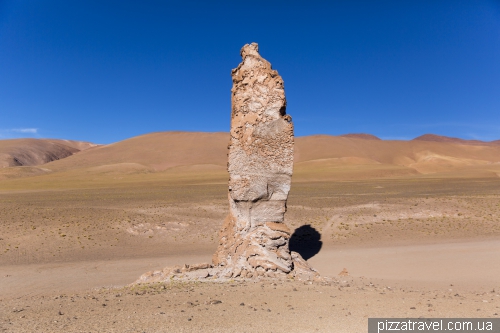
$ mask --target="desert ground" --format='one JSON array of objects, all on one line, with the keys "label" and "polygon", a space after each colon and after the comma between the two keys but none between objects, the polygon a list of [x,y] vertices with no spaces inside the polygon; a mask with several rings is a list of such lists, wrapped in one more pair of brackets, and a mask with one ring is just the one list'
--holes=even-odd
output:
[{"label": "desert ground", "polygon": [[[71,142],[71,149],[61,149],[61,142],[45,156],[29,142],[0,143],[0,156],[4,167],[0,169],[0,331],[11,332],[367,332],[367,317],[500,317],[500,145],[439,140],[386,141],[363,137],[338,137],[322,136],[297,138],[294,176],[284,221],[294,232],[289,247],[301,254],[326,279],[322,281],[236,280],[224,283],[209,282],[132,284],[142,273],[168,266],[209,262],[217,244],[219,228],[228,212],[226,160],[227,133],[155,133],[104,146]],[[27,158],[26,145],[37,152],[37,158]]]}]

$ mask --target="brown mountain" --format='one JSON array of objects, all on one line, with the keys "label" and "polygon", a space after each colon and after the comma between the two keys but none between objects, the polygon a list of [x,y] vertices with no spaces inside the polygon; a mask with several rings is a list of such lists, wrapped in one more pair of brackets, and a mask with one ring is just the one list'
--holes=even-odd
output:
[{"label": "brown mountain", "polygon": [[[143,135],[112,144],[95,147],[74,153],[76,148],[65,145],[59,142],[31,141],[31,149],[39,149],[34,144],[47,146],[50,142],[50,147],[58,152],[57,158],[41,167],[14,167],[0,169],[0,179],[24,177],[38,175],[37,182],[49,184],[77,182],[83,186],[91,181],[101,183],[144,180],[155,181],[175,180],[227,182],[227,148],[229,133],[160,132]],[[316,135],[295,138],[294,181],[356,179],[406,177],[418,177],[424,175],[436,175],[450,177],[498,177],[500,173],[500,145],[473,145],[447,141],[443,142],[420,140],[401,141],[393,140],[389,141],[340,136]],[[0,141],[0,146],[5,145],[5,141]],[[46,159],[48,154],[41,154]]]},{"label": "brown mountain", "polygon": [[458,138],[443,136],[432,134],[425,134],[419,137],[412,139],[418,141],[423,141],[444,142],[461,144],[470,145],[498,145],[500,144],[500,140],[499,140],[488,142],[477,140],[466,140]]},{"label": "brown mountain", "polygon": [[91,143],[78,141],[50,139],[36,139],[26,138],[22,139],[0,140],[0,167],[27,166],[34,166],[44,164],[56,160],[62,159],[97,145]]},{"label": "brown mountain", "polygon": [[132,168],[145,169],[156,172],[184,165],[197,165],[204,164],[219,165],[225,167],[227,163],[227,145],[229,140],[228,133],[179,132],[159,132],[142,135],[111,144],[99,146],[87,151],[82,152],[69,158],[47,164],[47,168],[60,171],[74,169],[90,169],[94,170],[103,169],[128,169]]},{"label": "brown mountain", "polygon": [[[457,144],[453,142],[441,142],[416,140],[402,141],[367,140],[362,138],[322,135],[295,138],[295,170],[297,174],[317,176],[330,173],[349,173],[360,169],[358,177],[364,173],[371,174],[373,169],[376,174],[401,175],[442,172],[482,165],[490,166],[500,162],[500,146],[476,146]],[[207,168],[225,172],[227,161],[227,146],[229,139],[229,133],[160,132],[143,135],[109,145],[94,148],[64,159],[46,164],[45,167],[55,171],[78,169],[85,169],[93,173],[102,173],[165,172],[172,172],[194,167],[198,170]]]},{"label": "brown mountain", "polygon": [[350,134],[346,134],[340,135],[340,137],[344,137],[361,139],[370,140],[381,140],[380,138],[376,136],[371,134],[361,133],[348,133]]}]

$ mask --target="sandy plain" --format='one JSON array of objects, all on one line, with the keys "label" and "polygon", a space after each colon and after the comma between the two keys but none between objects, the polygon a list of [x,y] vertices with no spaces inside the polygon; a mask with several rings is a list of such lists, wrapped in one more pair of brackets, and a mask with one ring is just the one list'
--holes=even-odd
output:
[{"label": "sandy plain", "polygon": [[[496,175],[498,152],[485,148],[484,156],[492,156],[491,162],[471,163],[472,157],[462,152],[470,150],[477,155],[481,149],[453,145],[449,151],[459,151],[453,158],[443,157],[446,146],[440,144],[436,150],[426,142],[427,157],[440,149],[441,157],[412,162],[426,166],[418,171],[407,166],[363,160],[349,152],[335,156],[304,147],[301,151],[315,156],[297,163],[285,221],[295,232],[290,246],[301,254],[323,275],[333,279],[325,282],[283,281],[234,281],[227,283],[171,283],[130,286],[144,272],[173,265],[209,262],[217,244],[217,232],[227,212],[227,177],[218,150],[196,159],[182,154],[182,164],[173,155],[154,170],[145,157],[120,159],[115,154],[96,152],[116,159],[116,163],[94,162],[105,158],[93,158],[92,148],[65,159],[42,165],[53,173],[3,179],[0,183],[0,331],[11,332],[366,332],[368,317],[500,317],[500,178]],[[435,172],[423,173],[434,164]]]}]

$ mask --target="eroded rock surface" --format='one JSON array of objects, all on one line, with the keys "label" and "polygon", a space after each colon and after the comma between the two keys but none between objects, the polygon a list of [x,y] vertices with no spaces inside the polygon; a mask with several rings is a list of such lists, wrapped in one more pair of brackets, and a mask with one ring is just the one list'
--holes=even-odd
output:
[{"label": "eroded rock surface", "polygon": [[289,251],[289,241],[291,232],[284,222],[284,217],[293,169],[293,150],[294,138],[291,117],[286,114],[286,103],[283,80],[276,70],[272,69],[271,64],[260,56],[257,43],[244,45],[241,51],[242,61],[232,72],[233,79],[231,125],[228,160],[229,182],[229,201],[230,213],[226,218],[221,229],[218,249],[214,255],[212,265],[203,264],[192,267],[167,268],[161,271],[147,273],[138,281],[160,281],[170,277],[185,279],[213,278],[296,277],[302,279],[309,279],[320,277],[298,253]]},{"label": "eroded rock surface", "polygon": [[293,126],[290,116],[286,115],[286,103],[283,80],[276,70],[272,69],[271,64],[260,56],[257,43],[244,45],[241,51],[242,63],[233,72],[231,127],[228,159],[229,183],[229,198],[230,214],[226,219],[220,234],[219,247],[213,258],[214,265],[220,266],[228,277],[263,275],[280,273],[287,274],[292,270],[293,266],[288,244],[291,232],[283,222],[293,169]]}]

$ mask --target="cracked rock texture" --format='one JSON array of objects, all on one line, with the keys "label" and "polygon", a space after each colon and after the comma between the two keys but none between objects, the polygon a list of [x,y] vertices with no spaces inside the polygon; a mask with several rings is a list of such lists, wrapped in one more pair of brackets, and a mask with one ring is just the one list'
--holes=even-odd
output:
[{"label": "cracked rock texture", "polygon": [[232,104],[230,137],[228,161],[229,181],[229,199],[230,213],[226,219],[220,233],[219,247],[213,258],[213,264],[219,266],[226,277],[239,277],[266,276],[289,273],[294,267],[288,245],[291,234],[284,222],[284,214],[286,210],[286,202],[290,188],[293,168],[293,126],[290,116],[286,115],[286,103],[283,80],[276,70],[272,69],[271,64],[260,56],[257,43],[244,45],[241,51],[242,61],[237,68],[232,70]]},{"label": "cracked rock texture", "polygon": [[296,278],[301,280],[322,279],[298,253],[289,251],[289,242],[291,232],[284,222],[284,217],[293,169],[293,150],[294,138],[291,117],[286,114],[286,103],[283,80],[276,70],[272,69],[271,64],[260,56],[257,43],[244,45],[241,51],[242,61],[237,68],[232,70],[232,102],[231,125],[228,160],[229,182],[229,214],[226,218],[221,229],[218,248],[212,259],[212,264],[188,265],[168,268],[144,274],[137,283],[163,281],[168,279],[185,280],[203,280],[210,279],[223,280],[231,278]]}]

